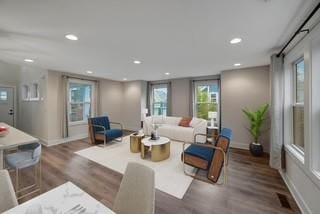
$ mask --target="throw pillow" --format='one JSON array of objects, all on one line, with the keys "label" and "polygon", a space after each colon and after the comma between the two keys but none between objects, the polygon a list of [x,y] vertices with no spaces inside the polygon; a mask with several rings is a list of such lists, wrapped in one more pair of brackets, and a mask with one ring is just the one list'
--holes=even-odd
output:
[{"label": "throw pillow", "polygon": [[185,117],[184,117],[180,120],[179,125],[179,126],[186,127],[190,127],[190,123],[192,119],[193,118]]}]

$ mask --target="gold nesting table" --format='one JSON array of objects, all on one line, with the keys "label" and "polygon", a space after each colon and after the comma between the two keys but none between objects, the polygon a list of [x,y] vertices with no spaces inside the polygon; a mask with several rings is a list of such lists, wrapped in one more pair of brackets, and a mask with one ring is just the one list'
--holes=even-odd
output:
[{"label": "gold nesting table", "polygon": [[141,140],[141,150],[140,148],[141,154],[141,158],[145,158],[147,153],[150,151],[151,155],[151,160],[155,162],[164,160],[169,158],[170,154],[170,139],[169,139],[165,137],[160,137],[159,139],[155,140],[151,140],[151,138],[150,137],[146,137]]},{"label": "gold nesting table", "polygon": [[141,140],[144,138],[144,134],[140,134],[136,133],[138,134],[131,134],[130,137],[130,150],[132,153],[136,153],[140,152],[141,146]]}]

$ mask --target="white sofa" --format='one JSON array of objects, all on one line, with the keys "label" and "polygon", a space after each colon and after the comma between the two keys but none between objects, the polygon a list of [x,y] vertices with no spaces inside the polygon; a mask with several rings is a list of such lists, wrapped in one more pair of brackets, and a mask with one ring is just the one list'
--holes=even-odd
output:
[{"label": "white sofa", "polygon": [[[149,116],[144,119],[143,126],[143,130],[146,135],[150,135],[153,129],[152,124],[159,124],[158,133],[161,136],[167,137],[170,139],[178,141],[189,142],[194,142],[194,138],[195,134],[206,134],[207,122],[206,120],[197,118],[192,118],[192,121],[190,123],[190,127],[183,127],[178,125],[182,117],[155,116]],[[202,143],[206,142],[206,136],[197,136],[197,142]]]}]

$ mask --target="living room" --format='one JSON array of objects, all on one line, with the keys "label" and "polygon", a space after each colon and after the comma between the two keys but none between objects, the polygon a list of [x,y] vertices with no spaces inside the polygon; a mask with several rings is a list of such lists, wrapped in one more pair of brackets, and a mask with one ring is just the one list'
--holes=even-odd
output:
[{"label": "living room", "polygon": [[[0,2],[0,145],[1,173],[0,192],[9,197],[0,204],[0,211],[10,213],[51,213],[48,207],[52,207],[62,213],[170,213],[319,213],[320,209],[317,199],[320,194],[318,140],[320,123],[317,118],[319,108],[317,92],[320,75],[316,73],[320,60],[320,48],[319,1],[283,1],[261,0],[241,2],[236,1],[172,2],[139,1],[135,2],[94,1],[90,2],[39,1],[21,2],[13,0]],[[66,190],[82,196],[67,199],[67,204],[54,198],[63,198]],[[32,162],[19,160],[27,152],[32,152]]]}]

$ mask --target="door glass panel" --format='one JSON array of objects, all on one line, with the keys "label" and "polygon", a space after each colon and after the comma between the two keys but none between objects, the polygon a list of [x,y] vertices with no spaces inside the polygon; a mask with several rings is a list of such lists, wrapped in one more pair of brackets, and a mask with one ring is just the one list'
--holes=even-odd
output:
[{"label": "door glass panel", "polygon": [[8,95],[7,91],[0,91],[0,101],[7,101],[8,99]]}]

